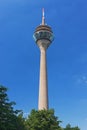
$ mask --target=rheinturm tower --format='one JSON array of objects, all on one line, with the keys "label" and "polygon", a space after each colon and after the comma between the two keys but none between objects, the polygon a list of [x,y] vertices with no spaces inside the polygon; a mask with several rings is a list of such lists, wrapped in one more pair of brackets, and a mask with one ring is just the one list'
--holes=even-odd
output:
[{"label": "rheinturm tower", "polygon": [[46,51],[49,46],[52,42],[54,38],[53,35],[53,33],[51,27],[46,24],[45,21],[44,13],[44,9],[43,8],[42,15],[42,21],[41,25],[40,25],[36,28],[33,36],[35,41],[38,46],[40,50],[40,70],[39,85],[39,93],[38,106],[38,110],[43,110],[43,109],[47,110],[49,108],[48,99],[48,85],[47,72],[47,68],[46,55]]}]

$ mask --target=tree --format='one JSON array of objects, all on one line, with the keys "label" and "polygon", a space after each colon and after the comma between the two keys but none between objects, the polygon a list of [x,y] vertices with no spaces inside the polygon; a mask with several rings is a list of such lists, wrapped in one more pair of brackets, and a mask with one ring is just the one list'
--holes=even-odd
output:
[{"label": "tree", "polygon": [[8,89],[5,87],[0,85],[0,130],[80,130],[77,126],[75,127],[71,127],[71,126],[69,123],[64,129],[60,127],[60,125],[61,121],[59,120],[58,119],[54,114],[54,110],[53,109],[47,110],[42,110],[38,111],[33,109],[28,117],[28,118],[25,119],[23,116],[23,112],[19,110],[14,110],[13,104],[14,106],[15,104],[15,102],[10,102],[8,97],[7,92]]},{"label": "tree", "polygon": [[63,129],[66,130],[79,130],[81,129],[77,126],[75,127],[71,127],[71,126],[69,123],[68,125],[67,123],[66,128]]},{"label": "tree", "polygon": [[54,115],[54,110],[50,109],[52,110],[39,110],[41,111],[32,110],[26,121],[26,125],[28,130],[61,130],[61,127],[59,125],[61,121],[57,120],[59,119]]},{"label": "tree", "polygon": [[[21,128],[20,130],[24,130],[26,129],[21,129],[23,128],[24,128],[24,122],[23,124],[24,119],[22,118],[21,111],[19,110],[14,110],[13,105],[15,105],[15,102],[10,102],[8,98],[7,92],[7,88],[1,85],[0,86],[0,130],[18,130],[19,127],[21,127]],[[22,126],[19,125],[20,123],[21,125]]]},{"label": "tree", "polygon": [[9,126],[11,129],[13,127],[11,123],[10,124],[11,121],[11,117],[12,119],[15,112],[14,110],[13,112],[13,108],[12,105],[16,103],[12,102],[9,102],[8,97],[6,92],[7,90],[8,89],[2,86],[0,86],[0,129],[2,130],[6,130],[6,126],[8,130]]},{"label": "tree", "polygon": [[16,115],[16,120],[15,124],[16,130],[27,130],[26,127],[25,122],[25,118],[23,117],[23,113],[22,111],[20,114],[19,113],[17,117]]}]

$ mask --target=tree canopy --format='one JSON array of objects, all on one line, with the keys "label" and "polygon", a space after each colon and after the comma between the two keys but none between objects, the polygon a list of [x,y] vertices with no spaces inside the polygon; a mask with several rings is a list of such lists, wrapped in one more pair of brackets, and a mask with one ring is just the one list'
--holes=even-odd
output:
[{"label": "tree canopy", "polygon": [[31,112],[28,116],[29,117],[25,118],[23,116],[23,112],[19,110],[14,110],[14,107],[13,106],[17,103],[9,101],[8,95],[7,94],[7,90],[9,90],[5,87],[1,85],[0,86],[0,130],[81,130],[77,127],[71,127],[71,125],[69,124],[65,127],[67,128],[62,128],[60,125],[61,121],[54,115],[54,110],[52,109],[48,110],[44,110],[38,111],[34,109]]},{"label": "tree canopy", "polygon": [[66,130],[79,130],[81,129],[77,126],[75,127],[71,127],[71,126],[69,123],[68,125],[67,123],[66,128],[63,129]]},{"label": "tree canopy", "polygon": [[[22,116],[20,119],[21,111],[19,110],[14,110],[13,105],[15,105],[15,102],[10,102],[7,94],[7,88],[1,85],[0,86],[0,130],[17,130],[18,127],[19,129],[19,123],[23,121],[21,120],[23,120]],[[21,124],[22,127],[24,126],[23,123],[22,123]],[[20,129],[22,130],[24,129]]]},{"label": "tree canopy", "polygon": [[60,130],[61,127],[59,125],[61,121],[57,120],[59,119],[54,115],[54,110],[50,109],[52,110],[42,110],[40,111],[34,110],[33,109],[28,117],[28,119],[26,121],[27,128],[30,130]]}]

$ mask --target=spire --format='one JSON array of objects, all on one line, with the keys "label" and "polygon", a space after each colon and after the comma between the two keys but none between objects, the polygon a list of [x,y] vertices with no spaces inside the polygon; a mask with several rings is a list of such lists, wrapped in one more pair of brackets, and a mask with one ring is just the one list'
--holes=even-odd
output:
[{"label": "spire", "polygon": [[45,25],[45,18],[44,13],[45,15],[44,11],[44,7],[42,10],[42,25]]}]

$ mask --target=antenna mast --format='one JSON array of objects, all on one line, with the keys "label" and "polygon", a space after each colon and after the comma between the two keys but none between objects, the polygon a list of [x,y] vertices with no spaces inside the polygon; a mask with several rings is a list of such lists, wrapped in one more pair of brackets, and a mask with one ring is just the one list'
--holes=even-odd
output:
[{"label": "antenna mast", "polygon": [[45,18],[44,7],[42,10],[42,25],[45,25]]}]

